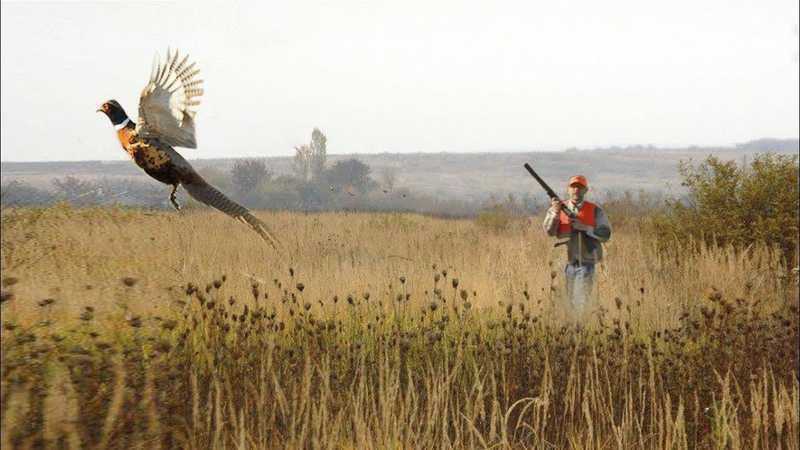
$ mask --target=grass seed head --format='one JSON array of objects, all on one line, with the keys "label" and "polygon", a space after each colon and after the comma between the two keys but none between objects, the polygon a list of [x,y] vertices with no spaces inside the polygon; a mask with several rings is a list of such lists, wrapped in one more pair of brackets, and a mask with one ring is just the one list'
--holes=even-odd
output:
[{"label": "grass seed head", "polygon": [[197,288],[193,283],[189,282],[186,286],[185,293],[188,297],[197,291]]},{"label": "grass seed head", "polygon": [[13,299],[14,299],[14,295],[12,292],[5,290],[1,291],[0,292],[0,303],[4,303]]},{"label": "grass seed head", "polygon": [[95,344],[95,345],[99,350],[103,351],[107,350],[111,348],[111,344],[110,344],[106,342],[100,341]]},{"label": "grass seed head", "polygon": [[713,287],[713,286],[706,290],[706,298],[711,301],[713,302],[717,302],[721,300],[723,296],[721,292],[715,287]]}]

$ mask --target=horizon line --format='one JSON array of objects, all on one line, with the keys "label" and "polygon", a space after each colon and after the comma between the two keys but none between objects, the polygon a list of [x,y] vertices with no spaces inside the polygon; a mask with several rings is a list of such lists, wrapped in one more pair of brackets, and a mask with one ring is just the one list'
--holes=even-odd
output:
[{"label": "horizon line", "polygon": [[[392,151],[349,153],[327,153],[330,157],[353,156],[407,155],[439,155],[443,154],[462,155],[503,154],[546,153],[586,152],[610,150],[610,149],[631,150],[639,148],[657,150],[683,150],[722,149],[735,149],[744,145],[766,140],[785,141],[800,141],[800,137],[781,138],[764,137],[738,143],[703,145],[661,146],[650,144],[611,145],[588,147],[584,148],[575,146],[551,150],[537,149],[533,150],[511,149],[478,150],[472,151],[418,151],[400,152]],[[131,161],[124,155],[120,155],[120,159],[80,159],[70,160],[66,159],[42,160],[4,160],[0,156],[0,163],[70,163],[93,162],[109,163]],[[188,160],[197,161],[240,159],[270,159],[291,158],[295,156],[290,154],[288,155],[266,156],[224,156],[193,158],[187,157]]]}]

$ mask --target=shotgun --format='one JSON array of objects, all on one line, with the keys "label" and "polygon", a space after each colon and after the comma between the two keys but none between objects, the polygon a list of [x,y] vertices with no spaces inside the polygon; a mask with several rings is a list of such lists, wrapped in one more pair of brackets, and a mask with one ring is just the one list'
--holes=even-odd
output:
[{"label": "shotgun", "polygon": [[559,197],[553,190],[534,170],[527,162],[524,165],[525,168],[533,178],[537,180],[537,181],[546,192],[550,199],[558,199],[561,205],[561,210],[569,217],[573,219],[577,216],[577,213],[568,207]]}]

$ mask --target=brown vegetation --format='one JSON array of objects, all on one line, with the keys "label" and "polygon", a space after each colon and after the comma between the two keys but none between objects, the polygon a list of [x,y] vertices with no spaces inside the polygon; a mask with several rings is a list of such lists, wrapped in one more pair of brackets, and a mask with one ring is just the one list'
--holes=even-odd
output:
[{"label": "brown vegetation", "polygon": [[538,217],[526,226],[485,227],[472,221],[443,220],[402,214],[260,214],[285,243],[290,256],[275,255],[241,225],[215,213],[148,213],[107,208],[80,210],[58,207],[39,210],[9,209],[2,212],[2,448],[30,446],[140,448],[447,448],[798,448],[799,415],[797,274],[787,270],[778,254],[758,244],[743,252],[698,243],[696,252],[661,249],[639,227],[617,229],[599,273],[597,308],[578,318],[564,310],[559,299],[562,256],[542,234]]}]

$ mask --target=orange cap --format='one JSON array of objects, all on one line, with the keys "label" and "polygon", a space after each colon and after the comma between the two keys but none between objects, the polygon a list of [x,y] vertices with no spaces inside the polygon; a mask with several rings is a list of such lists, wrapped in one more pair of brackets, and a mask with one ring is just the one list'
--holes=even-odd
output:
[{"label": "orange cap", "polygon": [[577,184],[581,185],[585,188],[589,187],[588,186],[588,182],[586,178],[582,175],[578,175],[571,177],[569,181],[568,186],[572,186],[573,184]]}]

